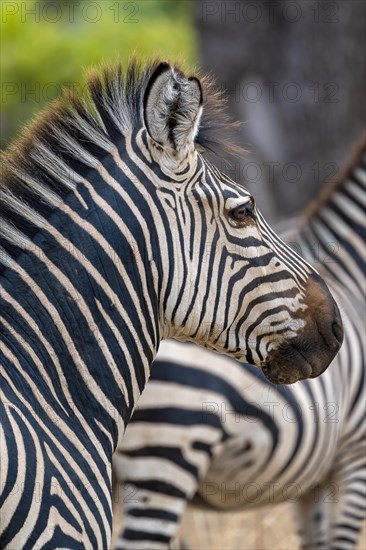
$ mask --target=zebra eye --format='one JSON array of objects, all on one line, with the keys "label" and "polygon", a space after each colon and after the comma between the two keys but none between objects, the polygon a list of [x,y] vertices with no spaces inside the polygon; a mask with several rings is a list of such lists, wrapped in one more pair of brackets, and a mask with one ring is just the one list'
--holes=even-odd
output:
[{"label": "zebra eye", "polygon": [[251,199],[251,201],[244,204],[238,206],[232,210],[230,214],[231,214],[232,218],[238,221],[242,221],[248,218],[254,219],[254,203]]}]

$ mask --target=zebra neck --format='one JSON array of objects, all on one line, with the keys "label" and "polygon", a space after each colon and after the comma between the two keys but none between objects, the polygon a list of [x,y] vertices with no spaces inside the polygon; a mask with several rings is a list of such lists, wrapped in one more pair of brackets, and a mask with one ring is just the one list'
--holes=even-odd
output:
[{"label": "zebra neck", "polygon": [[357,166],[350,173],[348,178],[332,193],[328,199],[311,217],[305,218],[302,228],[299,233],[298,239],[301,253],[327,279],[342,287],[348,298],[357,308],[364,303],[365,295],[366,238],[365,219],[365,182],[366,172],[363,166]]},{"label": "zebra neck", "polygon": [[[134,209],[144,212],[144,205],[136,187],[118,170],[104,162],[102,172],[89,174],[75,192],[71,192],[60,207],[54,211],[44,227],[34,236],[31,248],[17,256],[2,278],[4,306],[2,310],[5,327],[5,344],[8,348],[9,374],[15,382],[12,349],[16,346],[24,348],[22,360],[16,367],[27,376],[31,390],[28,395],[34,406],[43,407],[42,402],[37,404],[37,394],[47,396],[45,403],[59,414],[70,409],[76,411],[97,432],[112,435],[114,446],[146,382],[160,337],[158,324],[157,269],[154,254],[158,255],[152,235],[147,258],[146,237]],[[107,185],[106,180],[112,169],[119,177],[118,184],[130,198],[124,202],[113,186]],[[146,227],[153,227],[153,220],[145,218]],[[13,330],[14,324],[20,330]]]},{"label": "zebra neck", "polygon": [[327,283],[339,306],[345,329],[345,341],[331,368],[321,378],[329,379],[329,384],[333,386],[335,401],[345,417],[353,410],[359,400],[358,389],[364,387],[365,371],[365,341],[363,332],[365,324],[365,290],[366,256],[365,203],[366,197],[365,188],[366,182],[365,155],[358,155],[358,162],[346,172],[346,177],[339,181],[337,187],[326,191],[327,195],[325,202],[321,200],[316,210],[312,209],[311,215],[305,215],[302,221],[301,229],[287,235],[287,241],[292,241],[298,252],[316,268]]}]

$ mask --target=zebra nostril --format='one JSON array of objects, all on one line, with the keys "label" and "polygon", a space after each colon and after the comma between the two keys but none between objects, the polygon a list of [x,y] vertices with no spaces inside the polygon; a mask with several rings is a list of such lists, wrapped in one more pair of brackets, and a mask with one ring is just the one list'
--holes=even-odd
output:
[{"label": "zebra nostril", "polygon": [[338,342],[338,343],[342,343],[343,339],[343,328],[341,322],[337,321],[334,321],[332,325],[332,330],[334,335]]}]

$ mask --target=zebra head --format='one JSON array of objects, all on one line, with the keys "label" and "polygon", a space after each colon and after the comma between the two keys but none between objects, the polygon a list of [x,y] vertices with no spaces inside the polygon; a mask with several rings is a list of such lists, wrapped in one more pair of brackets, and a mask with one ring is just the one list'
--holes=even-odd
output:
[{"label": "zebra head", "polygon": [[[261,367],[273,382],[288,383],[318,375],[330,364],[342,342],[342,325],[337,307],[324,283],[312,268],[274,234],[261,216],[250,193],[221,173],[198,152],[195,143],[208,148],[218,139],[216,134],[225,130],[225,121],[221,116],[223,105],[204,79],[186,78],[181,71],[165,63],[153,63],[143,70],[132,63],[125,75],[122,69],[105,67],[102,74],[91,74],[87,87],[88,97],[68,96],[48,110],[4,156],[1,190],[2,218],[0,229],[0,264],[9,267],[14,279],[21,278],[29,288],[48,277],[45,288],[58,288],[53,293],[55,320],[65,300],[73,304],[72,314],[67,319],[71,326],[78,325],[73,346],[84,350],[86,364],[99,353],[99,363],[110,365],[108,350],[113,349],[121,363],[140,374],[132,380],[136,395],[141,391],[160,339],[166,337],[189,340]],[[43,289],[38,285],[37,303],[47,303]],[[61,320],[57,332],[69,335]],[[20,287],[10,279],[11,292]]]},{"label": "zebra head", "polygon": [[199,79],[186,77],[178,70],[162,62],[149,79],[144,98],[144,119],[146,131],[137,134],[136,140],[149,165],[149,174],[162,215],[158,218],[163,272],[160,301],[163,336],[184,340],[193,340],[206,347],[261,367],[269,379],[276,383],[292,383],[305,378],[316,377],[326,369],[339,349],[343,338],[342,323],[338,309],[325,284],[312,267],[287,246],[269,227],[257,209],[253,197],[248,191],[225,176],[201,156],[195,147],[204,126],[211,123],[205,119],[205,103],[211,100],[209,94],[203,102],[203,91]]}]

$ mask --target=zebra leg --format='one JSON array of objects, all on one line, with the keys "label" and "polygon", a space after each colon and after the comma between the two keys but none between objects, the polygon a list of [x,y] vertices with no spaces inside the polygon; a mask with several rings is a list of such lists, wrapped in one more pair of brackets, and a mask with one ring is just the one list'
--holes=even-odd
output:
[{"label": "zebra leg", "polygon": [[180,542],[176,542],[171,546],[177,535],[181,521],[186,509],[189,499],[188,495],[177,494],[177,488],[168,483],[155,481],[150,487],[147,482],[142,485],[129,483],[125,488],[125,493],[123,505],[123,527],[115,546],[115,550],[147,550],[165,550],[180,547]]},{"label": "zebra leg", "polygon": [[352,550],[356,548],[361,530],[366,517],[366,457],[365,448],[352,455],[348,454],[342,457],[342,461],[338,462],[334,470],[334,484],[337,491],[336,497],[331,509],[330,518],[330,545],[333,550]]},{"label": "zebra leg", "polygon": [[191,550],[191,548],[187,545],[186,541],[180,539],[180,537],[177,537],[179,538],[175,540],[171,543],[170,550]]},{"label": "zebra leg", "polygon": [[299,500],[296,504],[296,520],[303,550],[317,549],[336,550],[354,550],[357,546],[359,535],[366,517],[366,473],[365,454],[363,450],[358,459],[354,456],[343,456],[343,468],[339,461],[335,467],[331,476],[325,484],[316,486]]},{"label": "zebra leg", "polygon": [[329,550],[329,541],[328,537],[329,527],[329,517],[326,512],[324,504],[326,499],[327,491],[327,485],[317,485],[300,498],[294,505],[295,521],[300,539],[300,548],[303,550],[312,550],[316,549],[323,550]]}]

